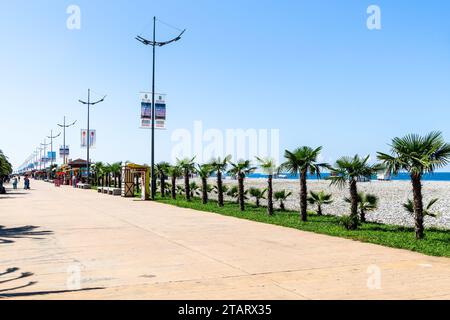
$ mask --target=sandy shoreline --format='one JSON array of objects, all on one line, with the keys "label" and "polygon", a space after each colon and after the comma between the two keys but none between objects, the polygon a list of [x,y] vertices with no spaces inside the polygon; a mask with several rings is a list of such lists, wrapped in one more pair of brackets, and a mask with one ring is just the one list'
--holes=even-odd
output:
[{"label": "sandy shoreline", "polygon": [[[372,221],[396,225],[409,226],[414,226],[414,221],[413,216],[406,212],[402,206],[408,198],[412,198],[412,189],[409,181],[373,181],[358,184],[359,191],[375,194],[380,198],[378,209],[367,214],[367,220]],[[426,217],[425,222],[427,227],[437,227],[450,229],[450,182],[446,181],[423,181],[423,192],[425,205],[433,198],[439,198],[439,200],[432,209],[440,214],[438,218]],[[330,205],[324,207],[324,214],[341,215],[348,214],[349,206],[343,199],[348,196],[348,189],[341,189],[337,187],[331,187],[329,181],[321,180],[308,180],[308,189],[314,191],[319,191],[324,190],[327,192],[332,193],[334,202]],[[286,207],[293,210],[299,210],[299,182],[296,180],[275,179],[273,183],[275,191],[285,189],[293,193],[286,203]],[[246,188],[256,187],[261,188],[265,188],[267,183],[265,179],[246,179]],[[237,184],[237,181],[229,180],[224,180],[225,184],[230,185]],[[210,179],[209,183],[215,186],[215,179]],[[265,205],[265,200],[261,202]]]}]

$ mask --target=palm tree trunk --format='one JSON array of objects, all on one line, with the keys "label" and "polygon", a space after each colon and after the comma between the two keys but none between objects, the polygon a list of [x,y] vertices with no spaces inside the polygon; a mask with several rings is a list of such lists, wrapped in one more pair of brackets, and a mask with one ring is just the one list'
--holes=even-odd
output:
[{"label": "palm tree trunk", "polygon": [[245,211],[245,207],[244,192],[244,179],[243,177],[239,175],[238,179],[239,197],[239,203],[240,209],[241,211]]},{"label": "palm tree trunk", "polygon": [[354,230],[357,228],[358,220],[358,198],[357,185],[357,181],[353,178],[350,182],[350,187],[351,207],[351,211],[352,225],[350,229]]},{"label": "palm tree trunk", "polygon": [[283,211],[285,211],[285,206],[283,201],[281,199],[280,204],[280,209]]},{"label": "palm tree trunk", "polygon": [[202,202],[203,204],[207,204],[208,203],[208,199],[207,180],[206,178],[202,178]]},{"label": "palm tree trunk", "polygon": [[271,175],[269,175],[268,180],[268,210],[268,215],[273,215],[274,210],[273,205],[273,176]]},{"label": "palm tree trunk", "polygon": [[120,172],[118,175],[118,187],[121,188],[122,186],[122,175]]},{"label": "palm tree trunk", "polygon": [[185,193],[186,199],[187,201],[191,201],[190,183],[189,176],[189,171],[187,170],[185,170],[184,178],[185,182]]},{"label": "palm tree trunk", "polygon": [[317,213],[320,217],[321,216],[323,215],[322,211],[322,207],[319,203],[318,205],[318,209]]},{"label": "palm tree trunk", "polygon": [[165,175],[163,174],[161,174],[161,197],[164,198],[165,198]]},{"label": "palm tree trunk", "polygon": [[366,210],[362,209],[360,211],[360,221],[363,223],[367,222],[366,221],[365,211]]},{"label": "palm tree trunk", "polygon": [[415,227],[416,239],[420,240],[424,238],[424,225],[423,206],[422,191],[421,176],[417,174],[411,176],[412,183],[413,187],[414,211],[415,217]]},{"label": "palm tree trunk", "polygon": [[256,200],[256,207],[258,207],[259,209],[260,205],[260,198],[257,197]]},{"label": "palm tree trunk", "polygon": [[223,187],[222,176],[222,172],[219,170],[217,173],[217,178],[218,196],[218,205],[219,207],[223,207],[224,205],[224,200]]},{"label": "palm tree trunk", "polygon": [[300,179],[300,199],[301,217],[302,221],[306,222],[307,220],[307,183],[306,178],[307,173],[305,169],[301,172]]},{"label": "palm tree trunk", "polygon": [[171,179],[172,184],[171,187],[171,195],[173,200],[176,200],[177,196],[176,189],[176,178],[177,180],[176,176],[172,176]]}]

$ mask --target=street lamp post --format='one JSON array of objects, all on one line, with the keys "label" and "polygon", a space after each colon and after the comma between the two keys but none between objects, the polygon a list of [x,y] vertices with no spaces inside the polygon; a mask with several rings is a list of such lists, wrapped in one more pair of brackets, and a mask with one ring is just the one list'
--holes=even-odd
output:
[{"label": "street lamp post", "polygon": [[46,154],[47,146],[51,145],[46,143],[46,139],[44,139],[44,144],[41,143],[41,147],[43,147],[44,155],[44,159],[46,159],[42,162],[44,162],[44,170],[46,169],[46,165],[47,161],[46,161],[47,159]]},{"label": "street lamp post", "polygon": [[151,197],[154,201],[156,194],[156,187],[155,164],[155,68],[156,50],[156,46],[161,47],[180,40],[182,35],[184,34],[186,30],[182,31],[179,36],[171,40],[163,42],[156,42],[156,17],[153,17],[153,41],[148,40],[140,36],[134,38],[145,45],[149,45],[153,47],[153,61],[152,84],[152,116],[151,139]]},{"label": "street lamp post", "polygon": [[87,102],[80,100],[78,101],[81,103],[85,105],[87,105],[87,183],[89,183],[90,177],[90,159],[89,155],[90,149],[90,106],[93,106],[99,103],[103,102],[106,97],[105,95],[102,99],[95,102],[90,102],[90,89],[88,89],[88,100]]},{"label": "street lamp post", "polygon": [[54,139],[58,138],[61,134],[62,133],[57,134],[59,135],[53,136],[53,130],[51,130],[51,135],[46,138],[48,138],[52,141],[50,142],[51,148],[51,161],[50,159],[51,164],[50,168],[52,171],[53,162],[54,158],[53,160],[53,139]]},{"label": "street lamp post", "polygon": [[66,140],[66,128],[68,128],[75,125],[77,121],[74,121],[72,124],[66,125],[66,118],[64,115],[64,120],[62,125],[60,124],[58,124],[58,126],[63,128],[63,149],[64,147],[63,162],[65,164],[67,164],[66,149],[67,151]]}]

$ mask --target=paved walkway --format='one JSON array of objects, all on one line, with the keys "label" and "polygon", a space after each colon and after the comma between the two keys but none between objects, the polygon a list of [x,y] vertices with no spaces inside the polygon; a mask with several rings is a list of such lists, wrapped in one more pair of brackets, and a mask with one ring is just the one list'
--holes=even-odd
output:
[{"label": "paved walkway", "polygon": [[[98,194],[92,191],[76,190],[68,187],[56,188],[46,183],[32,181],[32,191],[0,196],[0,234],[0,295],[8,298],[45,299],[450,299],[450,259],[429,257],[421,254],[305,232],[159,204]],[[30,272],[20,279],[16,279],[22,272]]]}]

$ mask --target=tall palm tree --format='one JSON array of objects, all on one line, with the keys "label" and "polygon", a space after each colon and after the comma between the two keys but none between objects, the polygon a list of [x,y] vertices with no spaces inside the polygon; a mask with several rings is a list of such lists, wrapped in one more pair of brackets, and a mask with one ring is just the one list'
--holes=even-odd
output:
[{"label": "tall palm tree", "polygon": [[307,222],[307,174],[309,173],[320,178],[322,168],[326,168],[329,166],[325,163],[318,163],[318,157],[323,147],[319,147],[315,149],[307,146],[303,146],[291,152],[286,149],[285,154],[286,161],[281,165],[279,171],[285,170],[293,174],[300,174],[300,212],[302,221]]},{"label": "tall palm tree", "polygon": [[256,170],[256,167],[252,167],[251,162],[248,160],[242,160],[236,163],[231,163],[232,168],[228,171],[228,173],[238,178],[239,201],[240,210],[245,212],[245,198],[244,181],[246,176],[247,176]]},{"label": "tall palm tree", "polygon": [[372,165],[368,163],[370,156],[361,159],[357,154],[353,157],[343,157],[336,161],[335,167],[330,168],[331,174],[329,178],[331,181],[331,185],[336,185],[340,187],[344,187],[349,183],[351,209],[350,220],[348,227],[349,230],[356,230],[359,224],[358,209],[358,192],[357,185],[358,179],[362,178],[371,179],[372,176],[385,168],[380,164],[374,164]]},{"label": "tall palm tree", "polygon": [[267,185],[268,183],[267,192],[267,200],[268,204],[267,209],[268,215],[273,215],[274,210],[273,203],[273,176],[277,169],[276,166],[275,160],[271,158],[262,158],[256,157],[257,160],[260,167],[264,173],[268,175]]},{"label": "tall palm tree", "polygon": [[378,152],[378,159],[384,163],[393,174],[397,174],[402,170],[407,171],[410,175],[413,191],[413,196],[415,220],[415,229],[416,239],[424,239],[424,214],[422,190],[422,177],[424,173],[432,173],[437,169],[443,167],[449,163],[450,157],[450,144],[445,142],[441,132],[432,132],[424,136],[414,134],[409,134],[402,138],[393,138],[391,145],[391,154]]},{"label": "tall palm tree", "polygon": [[110,171],[113,176],[114,182],[114,187],[121,187],[121,183],[122,167],[122,162],[116,162],[110,165]]},{"label": "tall palm tree", "polygon": [[185,193],[186,199],[187,201],[191,201],[190,182],[190,176],[195,170],[195,162],[194,162],[196,157],[192,157],[194,158],[177,159],[177,166],[181,168],[183,170],[185,185]]},{"label": "tall palm tree", "polygon": [[227,169],[232,157],[229,155],[224,158],[223,159],[219,157],[215,159],[213,159],[210,163],[212,167],[216,173],[217,177],[217,186],[218,202],[218,206],[223,208],[224,204],[224,197],[223,182],[222,177],[223,179],[223,174]]},{"label": "tall palm tree", "polygon": [[208,182],[207,184],[208,179],[211,175],[213,173],[214,169],[211,165],[212,164],[205,164],[201,165],[198,165],[197,169],[197,173],[201,179],[202,187],[201,185],[202,195],[202,203],[207,205],[208,201]]},{"label": "tall palm tree", "polygon": [[256,201],[256,207],[260,207],[260,203],[261,199],[265,199],[265,194],[267,191],[267,189],[264,189],[262,190],[258,188],[250,188],[249,192],[250,196],[254,197]]},{"label": "tall palm tree", "polygon": [[104,166],[103,162],[96,162],[93,166],[94,176],[95,174],[95,180],[98,186],[100,186],[100,180],[102,180],[102,187],[104,183],[103,179],[104,177]]},{"label": "tall palm tree", "polygon": [[171,165],[167,162],[162,162],[156,165],[156,171],[157,177],[158,175],[160,179],[160,183],[161,197],[164,198],[165,198],[166,186],[166,178],[167,178],[169,173],[168,173],[170,166]]},{"label": "tall palm tree", "polygon": [[332,203],[333,202],[332,198],[332,194],[322,191],[318,192],[310,191],[310,195],[308,198],[308,202],[312,205],[316,205],[317,207],[317,213],[320,217],[323,213],[322,209],[324,205],[327,205]]},{"label": "tall palm tree", "polygon": [[171,178],[171,193],[172,199],[176,200],[177,196],[177,183],[176,185],[177,178],[181,177],[183,175],[183,171],[182,170],[179,166],[175,165],[176,166],[170,166],[168,169],[168,174]]},{"label": "tall palm tree", "polygon": [[274,199],[280,203],[280,208],[283,212],[284,211],[286,210],[285,206],[285,202],[289,196],[290,197],[292,194],[292,192],[289,192],[285,190],[281,190],[274,193]]}]

